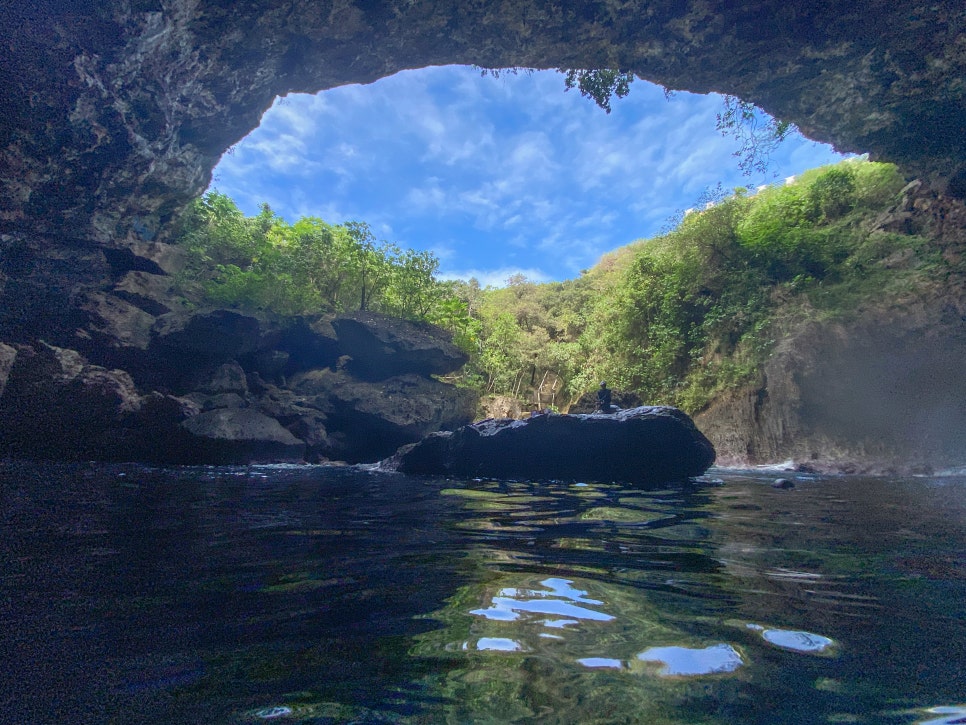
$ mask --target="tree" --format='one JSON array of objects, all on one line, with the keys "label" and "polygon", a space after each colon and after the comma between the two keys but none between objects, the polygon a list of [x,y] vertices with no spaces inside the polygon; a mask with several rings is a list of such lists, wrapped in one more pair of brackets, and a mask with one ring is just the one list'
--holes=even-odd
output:
[{"label": "tree", "polygon": [[373,309],[414,319],[428,319],[447,294],[435,276],[440,262],[431,252],[403,251],[390,242],[378,242],[367,224],[355,221],[335,226],[315,217],[304,217],[289,225],[264,203],[256,217],[246,218],[230,198],[213,190],[199,199],[190,207],[181,221],[180,242],[189,252],[189,269],[185,278],[200,285],[211,301],[251,309],[269,309],[286,314],[294,314]]},{"label": "tree", "polygon": [[[399,252],[398,248],[385,242],[379,245],[369,226],[362,222],[348,222],[343,225],[346,235],[343,248],[344,252],[340,262],[351,278],[351,287],[360,310],[374,309],[390,282],[393,272],[394,258]],[[355,304],[347,299],[343,302],[347,309],[353,309]]]},{"label": "tree", "polygon": [[616,69],[596,69],[590,70],[568,69],[559,69],[565,76],[565,89],[569,90],[576,87],[583,96],[591,99],[608,114],[611,112],[611,101],[612,97],[625,98],[630,92],[630,85],[634,79],[633,73]]},{"label": "tree", "polygon": [[[192,253],[198,266],[236,265],[241,268],[248,268],[263,249],[265,240],[262,223],[254,224],[245,217],[231,198],[215,190],[206,194],[189,207],[180,222],[179,242]],[[266,204],[262,214],[272,215],[270,208]]]},{"label": "tree", "polygon": [[739,147],[733,154],[739,161],[739,167],[746,176],[755,172],[763,174],[767,172],[772,154],[786,137],[797,129],[789,122],[776,119],[766,114],[754,104],[731,95],[725,95],[723,100],[724,110],[716,115],[716,128],[724,135],[731,135],[740,143]]},{"label": "tree", "polygon": [[435,280],[439,265],[439,261],[431,252],[425,251],[418,252],[410,249],[400,254],[393,265],[390,289],[387,294],[386,311],[394,315],[409,319],[425,319],[437,304],[441,302],[446,295],[446,289]]}]

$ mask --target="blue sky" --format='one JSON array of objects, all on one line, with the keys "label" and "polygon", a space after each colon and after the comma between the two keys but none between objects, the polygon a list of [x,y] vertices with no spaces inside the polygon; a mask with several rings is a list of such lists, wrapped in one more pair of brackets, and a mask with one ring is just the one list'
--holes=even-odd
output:
[{"label": "blue sky", "polygon": [[720,96],[677,93],[667,100],[661,87],[637,80],[626,98],[614,101],[609,115],[574,90],[564,92],[564,77],[552,71],[484,78],[475,68],[449,66],[407,71],[365,86],[345,86],[314,95],[293,95],[277,100],[257,128],[220,160],[211,186],[232,197],[246,214],[255,214],[263,201],[291,223],[301,216],[317,216],[331,223],[367,221],[378,237],[417,250],[432,250],[441,260],[441,277],[476,278],[483,284],[501,286],[511,274],[522,273],[536,282],[574,278],[610,250],[659,233],[673,214],[694,205],[705,190],[720,183],[726,189],[772,183],[842,158],[829,147],[793,135],[774,154],[768,176],[743,176],[733,155],[738,143],[715,130],[715,114],[723,109]]}]

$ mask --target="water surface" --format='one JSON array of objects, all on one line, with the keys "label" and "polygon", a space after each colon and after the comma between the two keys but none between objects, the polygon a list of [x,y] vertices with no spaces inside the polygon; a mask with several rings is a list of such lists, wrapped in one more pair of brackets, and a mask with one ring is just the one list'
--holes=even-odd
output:
[{"label": "water surface", "polygon": [[882,478],[798,476],[794,490],[772,489],[774,474],[719,471],[701,485],[645,492],[609,484],[507,482],[424,479],[339,467],[178,468],[0,463],[2,697],[0,720],[21,723],[147,722],[170,723],[682,723],[966,723],[966,477]]}]

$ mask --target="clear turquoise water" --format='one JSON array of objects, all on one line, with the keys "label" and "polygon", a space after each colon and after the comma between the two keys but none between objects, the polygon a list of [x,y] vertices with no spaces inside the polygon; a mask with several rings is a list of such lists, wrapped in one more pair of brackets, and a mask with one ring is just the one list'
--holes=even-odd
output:
[{"label": "clear turquoise water", "polygon": [[351,723],[887,723],[966,723],[966,478],[798,477],[793,491],[772,489],[775,473],[713,471],[711,481],[692,488],[642,492],[613,485],[437,480],[330,467],[186,468],[0,463],[0,653],[0,721],[15,723]]}]

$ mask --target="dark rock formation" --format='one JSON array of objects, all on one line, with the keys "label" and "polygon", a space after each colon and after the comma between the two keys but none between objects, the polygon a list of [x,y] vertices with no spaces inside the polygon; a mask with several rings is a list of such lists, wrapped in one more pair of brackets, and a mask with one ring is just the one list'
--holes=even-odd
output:
[{"label": "dark rock formation", "polygon": [[65,459],[118,459],[129,458],[151,459],[150,450],[170,442],[171,434],[177,436],[177,426],[198,410],[188,402],[157,393],[142,398],[130,376],[122,370],[110,370],[90,363],[78,353],[38,342],[34,345],[2,346],[0,373],[5,372],[0,390],[0,453],[5,456]]},{"label": "dark rock formation", "polygon": [[671,407],[640,407],[611,414],[571,415],[539,415],[526,420],[492,419],[459,428],[455,431],[435,433],[417,444],[406,446],[382,464],[383,468],[411,474],[426,474],[513,479],[618,481],[642,485],[655,485],[701,475],[715,462],[714,448],[683,412]]},{"label": "dark rock formation", "polygon": [[[595,390],[584,394],[571,405],[568,412],[572,414],[588,414],[597,411],[597,394]],[[621,409],[635,408],[644,405],[644,401],[637,394],[614,390],[612,393],[612,404]]]},{"label": "dark rock formation", "polygon": [[[337,366],[342,355],[346,372],[377,385],[398,361],[410,366],[420,344],[364,361],[366,354],[393,337],[363,339],[357,320],[345,323],[353,353],[345,352],[327,321],[257,319],[224,310],[197,314],[167,292],[184,259],[169,241],[173,217],[209,184],[212,169],[223,152],[252,129],[277,95],[374,80],[402,69],[448,63],[471,63],[489,67],[619,67],[672,88],[733,93],[798,126],[811,138],[898,163],[945,195],[966,197],[966,13],[961,2],[889,3],[878,0],[754,0],[738,3],[684,3],[665,0],[469,3],[458,0],[415,3],[297,0],[226,3],[209,0],[107,0],[96,2],[8,2],[0,14],[0,289],[0,370],[13,384],[2,424],[6,451],[29,452],[31,439],[44,442],[46,455],[96,457],[113,447],[75,439],[86,412],[58,399],[77,393],[113,422],[101,431],[125,450],[177,449],[182,422],[199,405],[210,410],[248,406],[278,421],[307,445],[307,456],[359,449],[333,427],[340,406],[311,404],[283,386],[288,376]],[[784,414],[802,400],[823,401],[797,385],[783,386],[769,373],[770,382],[748,393],[748,412],[761,433],[737,434],[725,448],[754,456],[791,447],[808,452],[821,439],[798,434],[823,422],[814,411]],[[248,391],[205,392],[192,386],[232,360],[246,372]],[[885,223],[908,225],[907,209]],[[774,432],[774,445],[746,448]],[[453,417],[434,411],[424,426]],[[955,214],[937,222],[952,227],[963,220]],[[923,349],[944,358],[928,340]]]},{"label": "dark rock formation", "polygon": [[778,462],[791,459],[821,470],[861,473],[923,472],[962,465],[966,457],[966,382],[962,362],[966,353],[966,314],[960,309],[945,324],[931,315],[916,319],[926,308],[909,299],[910,310],[890,310],[892,314],[870,311],[862,318],[848,322],[804,324],[790,331],[764,369],[759,384],[720,396],[708,409],[695,416],[696,422],[715,445],[721,464],[737,466]]},{"label": "dark rock formation", "polygon": [[412,373],[387,378],[374,385],[366,381],[354,379],[344,371],[312,370],[293,377],[288,385],[300,407],[310,409],[325,417],[327,430],[337,432],[335,440],[330,441],[331,457],[352,461],[382,458],[389,455],[400,446],[420,439],[429,431],[455,428],[471,420],[475,411],[475,396],[430,378]]},{"label": "dark rock formation", "polygon": [[437,334],[427,326],[423,335],[419,327],[401,320],[394,321],[370,312],[362,312],[341,317],[333,321],[333,327],[340,342],[340,347],[350,359],[346,363],[346,369],[361,378],[378,380],[393,376],[416,372],[435,374],[445,374],[461,367],[467,362],[468,356],[454,346],[442,347]]},{"label": "dark rock formation", "polygon": [[423,351],[425,366],[411,359],[405,375],[362,380],[337,367],[344,355],[328,321],[319,318],[268,319],[222,310],[164,316],[149,326],[149,336],[133,345],[128,337],[94,349],[103,358],[116,358],[125,345],[144,354],[128,358],[131,373],[94,364],[79,352],[43,342],[0,344],[0,455],[31,458],[150,461],[160,463],[234,463],[336,459],[354,462],[379,460],[406,443],[416,441],[431,432],[471,421],[475,406],[473,396],[429,377],[432,373],[449,372],[463,364],[464,358],[439,329],[375,315],[365,316],[370,333],[384,341],[374,364],[368,365],[356,341],[350,346],[360,366],[369,371],[379,368],[398,346],[401,358],[415,347]]},{"label": "dark rock formation", "polygon": [[304,458],[306,444],[285,428],[275,419],[248,408],[229,407],[209,410],[187,419],[180,425],[194,437],[190,452],[182,452],[181,456],[191,462],[201,462],[215,464],[247,463],[253,461],[301,462]]},{"label": "dark rock formation", "polygon": [[[439,329],[371,314],[333,318],[256,315],[223,309],[197,309],[172,293],[172,277],[182,266],[180,251],[168,244],[134,243],[121,250],[36,239],[28,243],[7,236],[0,238],[0,346],[0,454],[65,459],[138,460],[173,463],[213,463],[292,459],[375,461],[433,431],[471,421],[475,402],[463,392],[429,377],[458,369],[467,359]],[[305,380],[314,376],[328,381],[324,389],[307,390]],[[286,387],[287,380],[298,384],[301,393]]]}]

